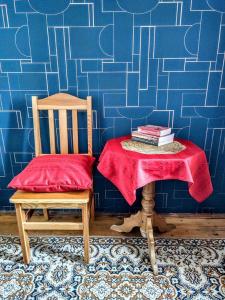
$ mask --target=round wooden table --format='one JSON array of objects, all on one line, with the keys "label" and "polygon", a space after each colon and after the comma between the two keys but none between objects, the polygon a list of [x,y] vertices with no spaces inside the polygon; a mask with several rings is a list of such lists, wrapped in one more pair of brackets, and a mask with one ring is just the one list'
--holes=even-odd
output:
[{"label": "round wooden table", "polygon": [[118,232],[129,232],[135,227],[140,227],[140,231],[143,237],[147,237],[148,241],[150,258],[154,275],[158,273],[155,255],[155,249],[153,232],[153,228],[157,227],[160,232],[165,232],[170,230],[176,226],[167,224],[163,218],[154,211],[155,201],[155,182],[159,180],[176,179],[188,182],[189,192],[192,197],[198,202],[202,202],[211,194],[213,190],[210,176],[206,157],[204,151],[193,143],[189,141],[179,139],[178,142],[183,145],[183,149],[176,153],[158,154],[145,154],[127,150],[123,143],[131,138],[128,136],[110,140],[106,144],[100,156],[98,168],[99,172],[113,183],[117,187],[124,197],[127,202],[132,205],[136,199],[136,190],[143,186],[142,197],[142,209],[135,214],[127,218],[124,218],[123,224],[119,225],[112,225],[111,229]]}]

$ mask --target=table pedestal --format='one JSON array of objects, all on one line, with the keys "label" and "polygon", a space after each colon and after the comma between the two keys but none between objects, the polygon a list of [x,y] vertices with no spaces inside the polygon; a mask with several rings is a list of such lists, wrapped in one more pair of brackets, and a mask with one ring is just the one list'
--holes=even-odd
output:
[{"label": "table pedestal", "polygon": [[155,182],[153,182],[148,184],[143,187],[142,196],[143,196],[141,204],[142,204],[142,209],[135,214],[127,218],[124,218],[123,224],[119,225],[111,225],[111,229],[118,232],[129,232],[135,227],[140,227],[140,232],[143,237],[147,237],[148,241],[149,252],[153,273],[156,275],[158,272],[155,255],[155,248],[153,232],[153,227],[156,227],[161,233],[166,232],[176,227],[171,224],[167,224],[163,218],[157,214],[154,210],[155,203],[154,199],[155,195]]}]

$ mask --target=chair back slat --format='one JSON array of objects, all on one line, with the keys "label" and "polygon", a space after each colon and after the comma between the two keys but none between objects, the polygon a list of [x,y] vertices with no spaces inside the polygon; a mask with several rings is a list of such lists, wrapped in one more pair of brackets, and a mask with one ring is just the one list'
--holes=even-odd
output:
[{"label": "chair back slat", "polygon": [[48,110],[48,117],[50,145],[50,150],[51,154],[56,154],[56,140],[54,118],[54,111],[58,111],[59,121],[59,134],[60,154],[67,154],[69,141],[68,140],[68,129],[67,114],[68,110],[72,110],[72,126],[73,148],[74,153],[79,153],[79,148],[78,141],[79,143],[78,132],[78,111],[87,111],[87,129],[88,155],[92,155],[92,97],[88,96],[86,100],[81,99],[71,95],[63,93],[60,93],[47,97],[43,99],[39,99],[35,96],[32,97],[33,118],[34,124],[35,151],[36,156],[41,155],[42,153],[40,130],[39,110]]},{"label": "chair back slat", "polygon": [[63,110],[60,109],[59,112],[59,127],[60,145],[60,153],[63,154],[68,154],[68,136],[67,119],[67,111],[65,109]]},{"label": "chair back slat", "polygon": [[51,154],[55,154],[56,152],[55,134],[54,115],[54,112],[51,108],[49,111],[48,109],[48,114],[49,130],[50,144],[50,148]]},{"label": "chair back slat", "polygon": [[75,154],[79,153],[79,149],[78,145],[79,141],[77,140],[79,140],[78,135],[78,115],[77,110],[72,110],[72,127],[73,143],[73,150]]}]

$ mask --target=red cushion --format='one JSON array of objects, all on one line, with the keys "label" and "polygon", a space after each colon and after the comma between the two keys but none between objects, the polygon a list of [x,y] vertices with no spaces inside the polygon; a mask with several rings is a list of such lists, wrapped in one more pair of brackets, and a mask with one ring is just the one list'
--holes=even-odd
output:
[{"label": "red cushion", "polygon": [[92,168],[95,158],[87,155],[72,154],[64,155],[45,155],[34,158],[21,173],[20,173],[9,183],[8,187],[27,191],[36,192],[60,192],[89,189],[92,188]]}]

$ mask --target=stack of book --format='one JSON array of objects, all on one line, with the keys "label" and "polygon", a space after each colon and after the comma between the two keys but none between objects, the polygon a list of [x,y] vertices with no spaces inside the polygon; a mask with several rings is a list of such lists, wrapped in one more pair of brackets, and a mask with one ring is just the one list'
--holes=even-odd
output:
[{"label": "stack of book", "polygon": [[171,128],[167,127],[158,126],[152,125],[147,125],[143,126],[139,126],[137,131],[132,131],[132,140],[155,146],[160,146],[168,144],[173,142],[174,138],[174,133],[171,133]]}]

